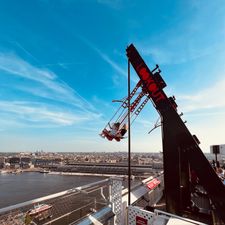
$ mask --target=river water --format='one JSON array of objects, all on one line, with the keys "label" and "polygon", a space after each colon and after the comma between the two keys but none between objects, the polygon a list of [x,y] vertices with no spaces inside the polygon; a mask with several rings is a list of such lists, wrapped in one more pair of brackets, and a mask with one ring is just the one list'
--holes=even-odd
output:
[{"label": "river water", "polygon": [[44,174],[36,172],[26,172],[18,174],[0,174],[0,208],[19,203],[44,196],[66,190],[74,187],[78,187],[87,184],[104,179],[103,177],[87,176],[80,176],[58,175]]}]

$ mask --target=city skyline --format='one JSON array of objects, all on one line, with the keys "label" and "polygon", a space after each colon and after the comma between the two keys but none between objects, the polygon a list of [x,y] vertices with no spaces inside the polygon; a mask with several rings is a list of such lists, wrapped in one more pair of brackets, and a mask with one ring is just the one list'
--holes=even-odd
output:
[{"label": "city skyline", "polygon": [[[187,128],[200,139],[200,146],[204,152],[209,152],[209,145],[224,144],[225,110],[225,80],[224,76],[225,68],[224,62],[225,56],[225,17],[224,12],[225,4],[222,0],[210,1],[155,1],[103,0],[72,1],[68,0],[53,1],[49,0],[19,1],[12,0],[0,2],[1,29],[0,42],[0,132],[1,152],[12,151],[33,151],[40,150],[57,152],[90,151],[127,151],[127,139],[120,142],[109,142],[98,135],[110,119],[118,107],[118,103],[112,103],[112,99],[120,99],[127,95],[127,60],[125,51],[127,46],[133,42],[150,69],[154,68],[155,64],[159,64],[164,79],[167,84],[165,91],[168,96],[175,95],[178,106],[178,111],[184,113],[183,120],[187,120]],[[150,101],[132,126],[132,152],[156,152],[161,151],[161,133],[160,128],[148,134],[159,116]],[[138,80],[138,76],[131,70],[131,86],[134,87]]]}]

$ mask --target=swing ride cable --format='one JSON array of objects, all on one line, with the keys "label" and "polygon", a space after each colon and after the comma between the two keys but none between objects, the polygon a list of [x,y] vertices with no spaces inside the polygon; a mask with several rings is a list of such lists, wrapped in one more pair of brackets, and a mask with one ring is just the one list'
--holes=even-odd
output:
[{"label": "swing ride cable", "polygon": [[136,111],[132,114],[133,115],[131,116],[136,115],[134,119],[132,120],[131,125],[133,124],[133,123],[136,119],[139,114],[147,103],[149,99],[148,95],[146,98],[137,109],[138,110],[134,110]]},{"label": "swing ride cable", "polygon": [[[123,102],[119,108],[112,117],[109,121],[104,128],[105,130],[106,128],[110,123],[116,115],[118,113],[122,107],[124,108],[117,119],[116,122],[118,122],[124,112],[124,111],[127,106],[128,96]],[[130,94],[130,99],[134,96],[138,89],[141,85],[141,80],[139,80],[135,87]],[[125,119],[124,117],[123,121]]]},{"label": "swing ride cable", "polygon": [[[140,102],[142,98],[145,94],[142,92],[141,92],[131,105],[130,107],[130,111],[132,114],[133,116],[133,113],[136,108]],[[126,111],[122,117],[120,118],[122,118],[120,122],[121,126],[123,122],[124,122],[128,115],[128,111]]]},{"label": "swing ride cable", "polygon": [[108,126],[113,119],[119,111],[121,108],[122,106],[122,104],[112,117],[106,125],[104,129]]}]

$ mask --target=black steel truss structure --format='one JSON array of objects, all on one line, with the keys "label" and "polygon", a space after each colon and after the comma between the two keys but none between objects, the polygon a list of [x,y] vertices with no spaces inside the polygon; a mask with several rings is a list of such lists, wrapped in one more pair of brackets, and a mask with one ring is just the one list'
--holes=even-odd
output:
[{"label": "black steel truss structure", "polygon": [[202,152],[199,146],[199,142],[195,135],[191,134],[177,112],[177,106],[174,97],[167,97],[163,89],[166,85],[161,76],[160,71],[156,72],[155,71],[158,67],[151,72],[132,43],[126,50],[128,59],[139,76],[143,86],[144,91],[149,94],[149,97],[152,101],[154,106],[160,115],[162,126],[162,141],[163,145],[164,167],[165,196],[166,200],[167,211],[171,213],[182,214],[182,211],[186,210],[191,204],[191,171],[193,170],[199,179],[202,186],[203,186],[222,220],[225,222],[225,187]]}]

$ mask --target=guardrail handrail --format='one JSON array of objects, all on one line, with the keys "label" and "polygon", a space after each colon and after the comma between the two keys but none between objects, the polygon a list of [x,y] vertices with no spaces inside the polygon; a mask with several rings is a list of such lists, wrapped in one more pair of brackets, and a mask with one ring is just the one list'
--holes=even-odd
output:
[{"label": "guardrail handrail", "polygon": [[78,192],[91,187],[101,184],[109,182],[110,179],[106,179],[99,181],[95,182],[85,185],[78,187],[72,188],[65,191],[60,192],[46,196],[38,198],[20,203],[10,206],[5,207],[0,209],[0,214],[23,207],[33,204],[43,201],[49,200],[51,199],[75,192],[77,191]]}]

